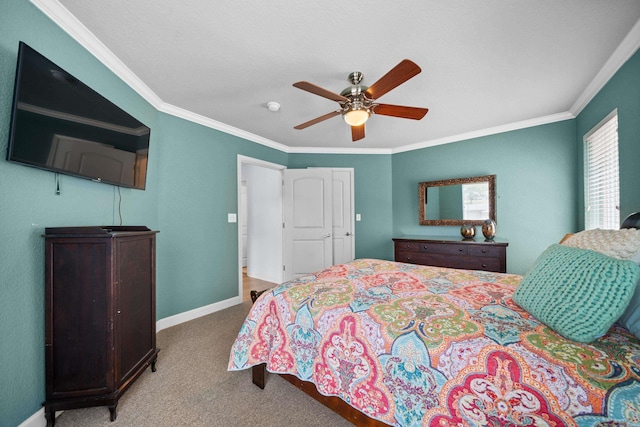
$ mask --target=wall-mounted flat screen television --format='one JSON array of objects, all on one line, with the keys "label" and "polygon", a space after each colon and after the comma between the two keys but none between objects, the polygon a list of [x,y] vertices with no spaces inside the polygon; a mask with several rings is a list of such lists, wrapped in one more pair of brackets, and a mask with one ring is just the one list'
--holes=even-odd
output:
[{"label": "wall-mounted flat screen television", "polygon": [[34,167],[128,188],[145,190],[150,132],[149,128],[24,43],[20,42],[17,65],[7,160]]}]

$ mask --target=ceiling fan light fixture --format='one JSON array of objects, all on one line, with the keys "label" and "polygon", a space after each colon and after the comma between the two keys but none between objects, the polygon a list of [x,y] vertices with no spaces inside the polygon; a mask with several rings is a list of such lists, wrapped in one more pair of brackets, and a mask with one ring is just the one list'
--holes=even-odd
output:
[{"label": "ceiling fan light fixture", "polygon": [[367,121],[370,116],[369,110],[361,109],[356,109],[354,110],[350,110],[343,114],[344,121],[351,126],[359,126],[363,124]]},{"label": "ceiling fan light fixture", "polygon": [[346,123],[351,126],[351,137],[354,142],[365,138],[365,129],[364,125],[372,114],[417,120],[422,119],[429,109],[414,107],[377,103],[377,99],[421,72],[420,67],[411,60],[404,59],[369,87],[360,84],[363,77],[361,72],[355,71],[350,74],[348,79],[352,85],[343,90],[340,94],[330,91],[306,81],[300,81],[293,84],[295,87],[338,103],[340,108],[329,113],[295,126],[294,129],[303,129],[341,114]]}]

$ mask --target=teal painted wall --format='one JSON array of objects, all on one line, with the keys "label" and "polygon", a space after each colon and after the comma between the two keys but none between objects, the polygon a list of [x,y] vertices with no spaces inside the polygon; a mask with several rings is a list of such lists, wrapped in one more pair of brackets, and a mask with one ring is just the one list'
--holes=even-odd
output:
[{"label": "teal painted wall", "polygon": [[[418,182],[496,174],[497,239],[508,240],[507,261],[507,272],[521,274],[527,271],[533,262],[547,246],[560,240],[565,233],[574,231],[576,227],[575,220],[576,163],[575,120],[570,120],[552,124],[494,135],[397,154],[392,157],[393,231],[394,235],[410,234],[450,236],[460,236],[458,227],[419,226],[418,221]],[[483,239],[479,226],[475,235]]]},{"label": "teal painted wall", "polygon": [[169,115],[161,114],[158,129],[161,136],[158,186],[161,190],[158,201],[159,230],[157,256],[157,315],[159,319],[230,298],[238,295],[238,234],[237,223],[227,223],[227,213],[237,212],[237,155],[240,154],[283,165],[287,164],[287,154],[225,133],[179,119]]},{"label": "teal painted wall", "polygon": [[637,187],[640,180],[640,51],[634,54],[607,83],[603,88],[577,117],[578,171],[578,218],[579,230],[584,229],[583,154],[583,136],[611,112],[616,108],[618,109],[618,123],[621,221],[629,214],[640,210],[640,192]]},{"label": "teal painted wall", "polygon": [[331,154],[289,154],[289,168],[320,167],[347,167],[354,168],[355,213],[361,213],[361,221],[355,223],[355,258],[366,258],[393,259],[392,231],[393,215],[392,207],[391,164],[391,155],[353,155]]},{"label": "teal painted wall", "polygon": [[147,191],[121,189],[123,220],[125,224],[144,224],[154,228],[158,226],[156,181],[158,172],[156,150],[159,140],[157,132],[157,111],[147,103],[27,1],[21,0],[4,0],[0,7],[0,151],[0,296],[0,426],[17,426],[39,409],[44,396],[44,245],[41,236],[47,226],[113,224],[120,220],[114,208],[118,197],[116,187],[61,175],[61,195],[55,196],[55,177],[53,173],[10,163],[5,160],[18,45],[18,41],[24,41],[98,91],[151,128],[151,151],[148,168],[151,181]]},{"label": "teal painted wall", "polygon": [[122,224],[141,224],[160,231],[157,242],[157,315],[159,319],[226,299],[238,294],[237,225],[227,223],[226,213],[237,211],[236,174],[238,154],[286,165],[288,157],[285,153],[158,112],[136,93],[26,0],[6,0],[0,4],[0,150],[0,260],[0,385],[0,427],[16,426],[40,409],[44,396],[44,245],[41,237],[45,227],[58,226],[119,224],[117,208],[119,198],[116,187],[61,175],[61,196],[55,196],[55,174],[11,163],[5,161],[18,45],[18,41],[24,41],[150,127],[151,140],[146,191],[122,189]]}]

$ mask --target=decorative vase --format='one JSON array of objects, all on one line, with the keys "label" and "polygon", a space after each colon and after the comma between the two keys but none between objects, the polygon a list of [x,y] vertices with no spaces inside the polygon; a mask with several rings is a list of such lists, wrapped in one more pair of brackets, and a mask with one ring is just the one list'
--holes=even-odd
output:
[{"label": "decorative vase", "polygon": [[486,220],[485,220],[482,226],[482,232],[487,241],[491,241],[493,240],[496,234],[496,224],[493,220],[489,219],[488,219]]},{"label": "decorative vase", "polygon": [[466,239],[473,239],[476,231],[475,226],[467,224],[462,225],[462,226],[460,231],[462,236]]}]

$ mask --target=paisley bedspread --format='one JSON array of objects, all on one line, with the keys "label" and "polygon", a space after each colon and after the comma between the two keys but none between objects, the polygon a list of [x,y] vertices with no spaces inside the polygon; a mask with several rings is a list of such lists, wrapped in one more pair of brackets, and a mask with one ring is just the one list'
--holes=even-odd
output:
[{"label": "paisley bedspread", "polygon": [[511,296],[522,277],[517,275],[439,268],[369,259],[363,259],[340,265],[282,284],[265,293],[257,300],[243,325],[231,350],[229,370],[239,370],[263,363],[270,372],[292,374],[303,380],[313,382],[320,393],[337,396],[367,415],[391,425],[408,426],[640,426],[640,341],[615,324],[606,336],[590,344],[569,341],[536,320],[512,301]]}]

